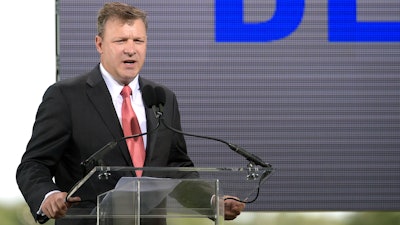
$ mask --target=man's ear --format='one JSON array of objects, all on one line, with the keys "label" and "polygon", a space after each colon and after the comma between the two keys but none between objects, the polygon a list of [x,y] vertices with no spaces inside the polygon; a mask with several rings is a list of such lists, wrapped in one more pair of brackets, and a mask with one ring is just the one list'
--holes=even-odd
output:
[{"label": "man's ear", "polygon": [[102,54],[103,50],[102,49],[102,38],[100,36],[96,35],[95,40],[95,42],[96,48],[99,54]]}]

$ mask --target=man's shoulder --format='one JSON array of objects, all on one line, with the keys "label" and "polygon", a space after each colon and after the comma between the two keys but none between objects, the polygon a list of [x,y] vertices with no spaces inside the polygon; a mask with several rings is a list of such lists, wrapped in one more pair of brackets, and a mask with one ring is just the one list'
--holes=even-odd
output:
[{"label": "man's shoulder", "polygon": [[53,95],[59,93],[63,93],[64,95],[68,94],[69,95],[81,95],[83,91],[84,93],[89,88],[94,87],[101,83],[103,81],[101,77],[101,74],[97,74],[97,72],[96,68],[91,71],[84,74],[79,75],[65,78],[61,80],[56,81],[55,83],[51,85],[47,88],[46,93],[48,95]]},{"label": "man's shoulder", "polygon": [[67,87],[75,86],[84,85],[88,84],[93,86],[100,81],[102,81],[101,74],[99,69],[97,65],[90,71],[82,74],[72,75],[61,80],[59,80],[53,85]]}]

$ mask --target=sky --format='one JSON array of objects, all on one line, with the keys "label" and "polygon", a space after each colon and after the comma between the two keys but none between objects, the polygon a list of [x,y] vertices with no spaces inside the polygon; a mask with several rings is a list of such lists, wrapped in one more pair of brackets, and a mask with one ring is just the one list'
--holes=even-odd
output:
[{"label": "sky", "polygon": [[23,198],[17,186],[15,176],[17,167],[20,161],[30,137],[37,108],[40,103],[43,93],[50,84],[54,83],[56,78],[55,9],[55,1],[50,0],[42,1],[20,0],[18,1],[4,1],[2,4],[2,13],[0,13],[0,26],[2,30],[0,37],[1,48],[0,55],[1,86],[0,91],[1,105],[0,127],[2,147],[1,151],[2,155],[2,159],[0,165],[0,170],[2,174],[0,197],[0,204],[10,204],[22,202]]}]

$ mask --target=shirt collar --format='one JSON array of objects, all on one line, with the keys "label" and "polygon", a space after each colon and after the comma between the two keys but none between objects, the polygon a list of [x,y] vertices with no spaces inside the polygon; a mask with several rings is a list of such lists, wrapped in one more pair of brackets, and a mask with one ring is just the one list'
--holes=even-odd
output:
[{"label": "shirt collar", "polygon": [[[111,95],[113,99],[117,98],[119,97],[121,92],[124,85],[119,84],[111,75],[108,71],[107,72],[101,63],[100,64],[100,69],[102,76]],[[132,90],[132,95],[135,95],[139,90],[139,84],[138,80],[139,76],[138,74],[130,84],[129,82],[129,85]]]}]

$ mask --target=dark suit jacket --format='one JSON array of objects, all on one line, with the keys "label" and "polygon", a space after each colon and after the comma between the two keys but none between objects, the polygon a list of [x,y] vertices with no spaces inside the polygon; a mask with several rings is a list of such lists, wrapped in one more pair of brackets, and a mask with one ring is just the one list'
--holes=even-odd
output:
[{"label": "dark suit jacket", "polygon": [[[80,167],[80,163],[109,142],[123,137],[123,133],[108,90],[97,65],[92,71],[82,76],[58,82],[48,88],[38,109],[32,135],[17,171],[16,177],[18,185],[34,216],[39,208],[46,193],[55,190],[68,192],[73,185],[84,175]],[[172,132],[164,127],[161,127],[154,132],[148,135],[147,144],[145,166],[194,166],[187,154],[185,141],[183,136]],[[163,115],[166,122],[176,129],[181,129],[180,122],[180,115],[175,94],[164,87],[166,95],[166,102]],[[120,142],[117,147],[108,153],[104,158],[105,165],[113,166],[133,166],[125,142]],[[146,107],[147,129],[151,130],[156,126],[157,121],[152,110]],[[96,200],[96,191],[91,190],[97,186],[93,185],[78,194],[85,200]],[[139,82],[141,88],[147,85],[156,86],[157,84],[140,77]],[[116,179],[111,181],[110,186],[115,185]],[[146,176],[146,172],[142,175]]]}]

